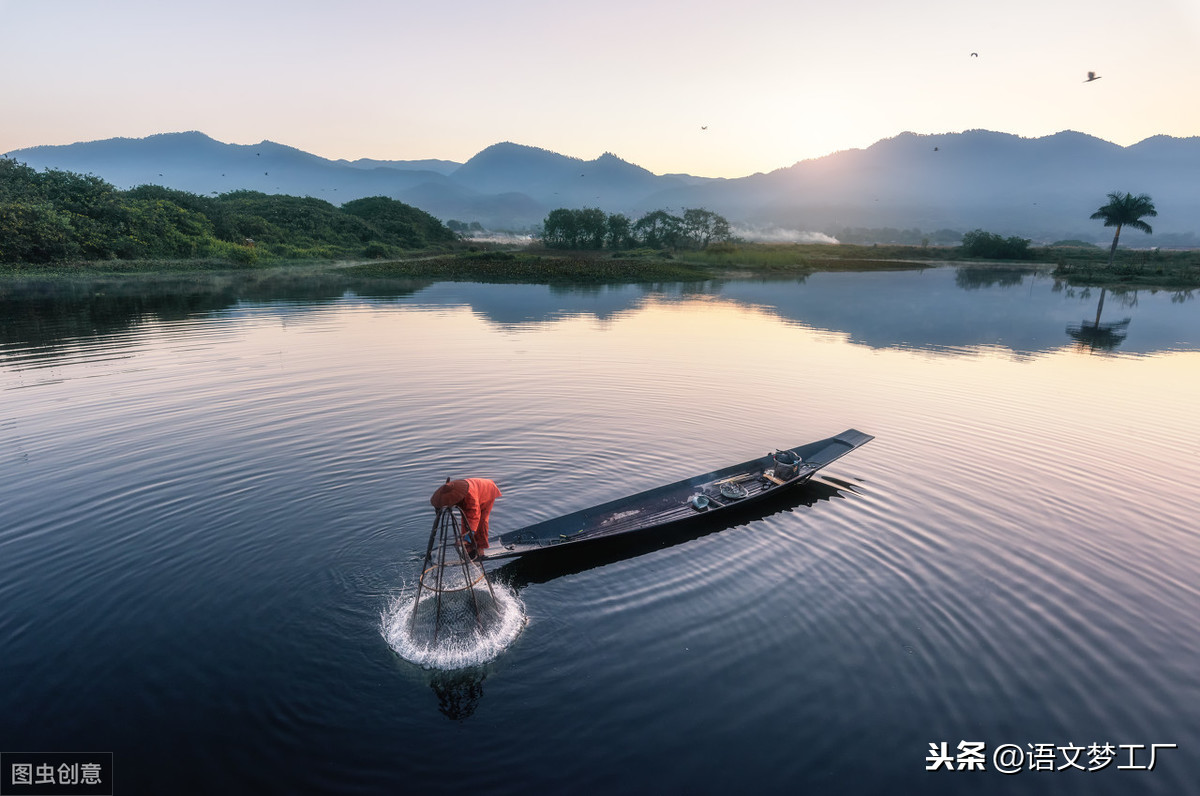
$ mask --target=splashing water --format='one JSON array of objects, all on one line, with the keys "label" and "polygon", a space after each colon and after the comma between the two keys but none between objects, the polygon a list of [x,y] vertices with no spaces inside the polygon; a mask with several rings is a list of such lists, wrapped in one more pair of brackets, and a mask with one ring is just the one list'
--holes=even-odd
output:
[{"label": "splashing water", "polygon": [[402,658],[428,668],[451,670],[479,665],[493,660],[511,644],[527,622],[523,605],[515,592],[502,583],[493,583],[491,592],[485,585],[442,594],[440,624],[437,619],[438,607],[436,598],[427,591],[422,595],[414,621],[415,589],[395,595],[381,615],[381,633],[391,648]]}]

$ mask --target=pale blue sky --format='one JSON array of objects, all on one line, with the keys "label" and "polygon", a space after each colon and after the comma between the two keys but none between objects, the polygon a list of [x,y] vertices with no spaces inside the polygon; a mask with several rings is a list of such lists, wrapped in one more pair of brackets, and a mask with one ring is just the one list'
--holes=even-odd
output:
[{"label": "pale blue sky", "polygon": [[[931,134],[984,128],[1033,137],[1072,128],[1126,146],[1154,134],[1200,136],[1200,0],[915,0],[685,2],[536,0],[415,2],[173,2],[0,0],[0,150],[196,129],[231,144],[274,140],[329,158],[465,160],[490,144],[508,140],[587,159],[608,151],[655,172],[734,177],[773,169],[909,131]],[[1102,79],[1084,84],[1089,69]]]}]

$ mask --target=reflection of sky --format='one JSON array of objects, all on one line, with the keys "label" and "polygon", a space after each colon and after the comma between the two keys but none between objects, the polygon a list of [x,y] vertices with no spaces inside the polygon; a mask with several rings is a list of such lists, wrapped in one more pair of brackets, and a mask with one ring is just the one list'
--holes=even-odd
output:
[{"label": "reflection of sky", "polygon": [[[1055,288],[1052,278],[1024,274],[1017,284],[962,288],[956,268],[936,268],[920,271],[814,274],[802,282],[743,280],[713,285],[708,292],[718,298],[756,307],[782,319],[818,329],[847,334],[853,341],[875,348],[902,347],[941,351],[994,345],[1023,355],[1053,350],[1072,344],[1065,327],[1094,319],[1101,291],[1097,288]],[[417,294],[410,300],[425,305],[465,305],[494,323],[507,326],[544,323],[581,315],[607,320],[640,307],[654,291],[634,285],[575,291],[551,290],[543,286],[439,283]],[[1200,348],[1200,315],[1191,301],[1172,301],[1172,292],[1143,290],[1127,296],[1107,293],[1101,320],[1112,322],[1131,317],[1128,336],[1117,351],[1140,354]],[[691,288],[672,287],[657,295],[674,300],[686,300],[695,295]]]}]

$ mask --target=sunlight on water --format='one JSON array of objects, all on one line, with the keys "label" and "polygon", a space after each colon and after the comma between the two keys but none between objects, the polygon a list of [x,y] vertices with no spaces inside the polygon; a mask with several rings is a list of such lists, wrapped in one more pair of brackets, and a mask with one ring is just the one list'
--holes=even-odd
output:
[{"label": "sunlight on water", "polygon": [[[476,586],[473,595],[466,591],[443,593],[440,607],[441,621],[437,621],[438,607],[433,595],[426,591],[417,605],[415,589],[394,595],[381,617],[381,633],[394,652],[406,660],[430,669],[453,670],[480,665],[494,660],[513,642],[527,623],[523,605],[516,593],[503,584],[493,582],[490,594],[487,586]],[[479,622],[475,616],[474,605],[479,605]],[[414,622],[414,605],[417,613]]]}]

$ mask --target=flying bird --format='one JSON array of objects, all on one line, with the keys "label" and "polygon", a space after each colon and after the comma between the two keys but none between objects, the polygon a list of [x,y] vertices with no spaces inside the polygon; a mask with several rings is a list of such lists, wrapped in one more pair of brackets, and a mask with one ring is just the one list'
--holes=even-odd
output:
[{"label": "flying bird", "polygon": [[977,52],[973,52],[970,54],[972,58],[973,57],[978,58],[978,54]]},{"label": "flying bird", "polygon": [[702,125],[701,128],[702,131],[706,131],[708,129],[707,125]]},{"label": "flying bird", "polygon": [[1083,82],[1091,82],[1095,80],[1100,79],[1100,76],[1096,75],[1094,71],[1089,71],[1087,74],[1087,79]]}]

